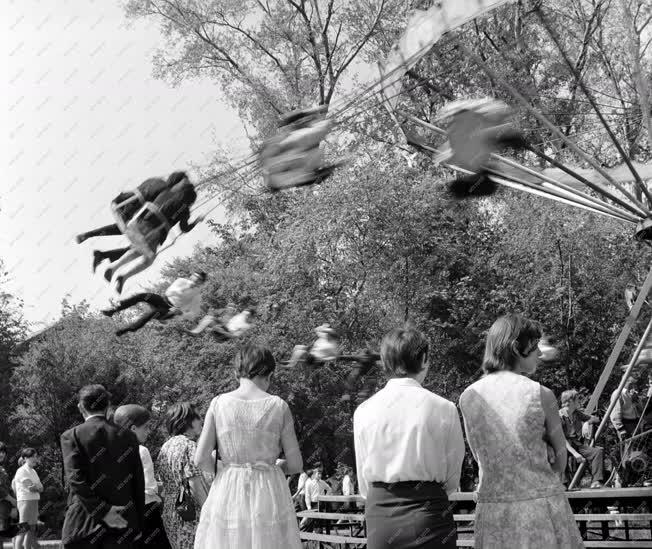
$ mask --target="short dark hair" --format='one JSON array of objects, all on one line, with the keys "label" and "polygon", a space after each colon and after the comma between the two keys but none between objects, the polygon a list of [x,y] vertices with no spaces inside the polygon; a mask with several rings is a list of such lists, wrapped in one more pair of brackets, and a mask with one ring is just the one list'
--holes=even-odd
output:
[{"label": "short dark hair", "polygon": [[236,356],[235,363],[235,370],[238,377],[251,379],[258,376],[267,376],[275,370],[276,366],[275,360],[271,352],[268,348],[261,345],[253,344],[247,344],[242,347]]},{"label": "short dark hair", "polygon": [[403,377],[409,374],[415,374],[421,371],[423,364],[424,358],[427,358],[429,350],[429,344],[427,339],[424,334],[412,327],[407,327],[403,328],[397,328],[386,334],[382,341],[380,353],[383,368],[387,374],[394,376]]},{"label": "short dark hair", "polygon": [[197,275],[202,281],[205,281],[207,278],[207,273],[203,271],[195,271],[193,274]]},{"label": "short dark hair", "polygon": [[92,413],[103,412],[107,410],[110,404],[111,394],[107,391],[103,385],[97,384],[83,386],[79,392],[79,402],[86,411]]},{"label": "short dark hair", "polygon": [[22,449],[20,453],[20,457],[24,459],[33,457],[37,455],[38,453],[35,448],[29,447],[27,447]]},{"label": "short dark hair", "polygon": [[119,407],[115,410],[113,418],[114,423],[129,430],[132,426],[136,427],[140,427],[148,422],[151,418],[151,413],[145,407],[135,404],[127,404]]},{"label": "short dark hair", "polygon": [[502,370],[513,370],[516,366],[519,357],[524,356],[527,350],[541,339],[542,333],[541,326],[536,322],[528,319],[518,314],[508,314],[497,319],[488,331],[482,367],[486,374]]},{"label": "short dark hair", "polygon": [[195,406],[189,402],[183,402],[172,405],[167,411],[166,418],[166,427],[170,436],[174,436],[184,434],[191,427],[193,422],[200,418]]},{"label": "short dark hair", "polygon": [[4,442],[0,441],[0,453],[2,452],[7,453],[7,446]]},{"label": "short dark hair", "polygon": [[179,183],[185,179],[188,179],[187,173],[183,171],[177,171],[179,172],[174,172],[170,174],[167,180],[167,184],[169,188]]},{"label": "short dark hair", "polygon": [[173,186],[171,190],[175,190],[181,191],[182,195],[182,199],[185,206],[188,206],[196,201],[197,196],[195,186],[187,180],[182,180],[182,181]]}]

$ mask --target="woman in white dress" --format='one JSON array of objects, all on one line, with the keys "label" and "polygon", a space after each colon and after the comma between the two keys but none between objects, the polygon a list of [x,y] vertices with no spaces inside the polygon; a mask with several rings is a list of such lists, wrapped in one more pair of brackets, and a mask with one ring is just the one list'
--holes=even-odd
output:
[{"label": "woman in white dress", "polygon": [[[302,549],[295,510],[285,476],[301,472],[303,463],[289,406],[280,397],[267,393],[275,366],[274,358],[267,348],[255,345],[247,345],[238,353],[235,363],[236,374],[240,380],[240,388],[214,398],[209,406],[194,461],[201,469],[212,470],[215,462],[210,453],[216,450],[225,467],[216,476],[207,499],[203,506],[195,540],[195,549]],[[285,459],[278,459],[282,451]]]}]

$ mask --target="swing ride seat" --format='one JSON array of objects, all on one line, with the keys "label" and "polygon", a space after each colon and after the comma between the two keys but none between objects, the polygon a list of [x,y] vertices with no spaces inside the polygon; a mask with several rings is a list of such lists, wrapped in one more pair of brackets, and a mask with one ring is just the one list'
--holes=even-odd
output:
[{"label": "swing ride seat", "polygon": [[[171,228],[168,221],[157,206],[151,202],[147,202],[126,226],[125,234],[134,248],[144,257],[150,262],[154,260],[160,240],[161,232],[168,233]],[[142,230],[142,223],[146,218],[154,216],[158,222],[158,226],[154,229],[144,234]]]},{"label": "swing ride seat", "polygon": [[279,174],[290,173],[294,171],[302,171],[311,172],[319,168],[322,159],[322,155],[319,147],[308,151],[292,151],[272,157],[263,162],[263,169],[272,174]]},{"label": "swing ride seat", "polygon": [[278,174],[264,174],[265,182],[271,192],[276,192],[285,189],[311,185],[321,183],[326,179],[334,172],[336,168],[340,167],[344,163],[337,163],[310,172],[303,170],[294,170],[293,172]]},{"label": "swing ride seat", "polygon": [[306,127],[289,130],[287,135],[283,137],[279,144],[282,150],[309,150],[319,146],[330,130],[332,125],[329,120],[321,120]]},{"label": "swing ride seat", "polygon": [[652,240],[652,217],[648,217],[638,223],[636,227],[635,238],[640,241],[647,241]]},{"label": "swing ride seat", "polygon": [[450,147],[453,152],[453,157],[450,162],[462,168],[476,173],[489,163],[491,153],[495,152],[499,139],[500,133],[510,131],[509,125],[504,122],[499,124],[478,112],[467,110],[455,114],[447,131]]},{"label": "swing ride seat", "polygon": [[311,107],[303,109],[299,109],[288,112],[280,116],[280,121],[279,123],[280,127],[287,126],[293,124],[309,122],[312,118],[323,117],[327,111],[327,105],[320,105],[316,107]]},{"label": "swing ride seat", "polygon": [[[131,196],[128,198],[118,202],[114,201],[111,202],[111,211],[116,224],[124,235],[127,230],[127,226],[130,219],[129,211],[139,211],[145,203],[142,193],[138,189],[134,189]],[[136,204],[134,209],[134,202]]]},{"label": "swing ride seat", "polygon": [[273,192],[288,188],[310,185],[323,181],[333,172],[337,165],[331,165],[321,168],[322,156],[320,145],[331,129],[332,121],[324,118],[326,110],[325,105],[320,107],[290,112],[282,116],[279,131],[265,142],[259,156],[265,183],[268,188]]}]

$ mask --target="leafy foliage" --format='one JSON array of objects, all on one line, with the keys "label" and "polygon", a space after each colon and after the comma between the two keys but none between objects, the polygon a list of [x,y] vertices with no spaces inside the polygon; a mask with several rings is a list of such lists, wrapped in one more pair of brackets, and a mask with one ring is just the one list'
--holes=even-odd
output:
[{"label": "leafy foliage", "polygon": [[[345,352],[376,348],[384,332],[409,320],[427,333],[433,347],[427,387],[453,401],[479,375],[485,331],[499,315],[516,310],[540,321],[563,349],[559,362],[543,367],[535,377],[558,393],[569,387],[591,391],[627,314],[622,292],[629,281],[641,282],[650,264],[646,246],[633,242],[631,227],[567,207],[506,191],[484,200],[457,203],[442,191],[448,173],[406,147],[388,116],[370,99],[353,106],[332,147],[347,151],[355,159],[321,186],[272,196],[260,193],[252,178],[217,183],[210,192],[219,193],[233,218],[223,223],[211,222],[216,240],[167,266],[158,289],[198,268],[210,274],[203,296],[207,307],[256,305],[258,322],[247,338],[269,345],[279,359],[287,358],[294,344],[312,342],[314,327],[327,321],[342,333]],[[128,14],[158,21],[169,41],[154,61],[159,74],[173,81],[197,75],[215,80],[252,130],[253,148],[269,133],[279,112],[314,102],[329,104],[344,77],[355,78],[356,62],[377,60],[398,37],[405,15],[405,2],[324,1],[129,0]],[[237,343],[219,343],[207,334],[195,339],[184,332],[181,320],[149,325],[138,333],[114,338],[113,327],[135,313],[125,312],[108,321],[81,304],[64,306],[60,323],[31,343],[13,372],[11,402],[1,404],[10,415],[14,436],[42,448],[53,501],[62,496],[58,452],[58,435],[78,420],[74,397],[81,384],[103,382],[113,394],[115,403],[136,402],[152,407],[156,422],[167,404],[188,399],[206,406],[213,395],[236,387],[231,365]],[[533,8],[540,3],[518,2],[451,34],[410,73],[400,107],[429,119],[447,99],[488,94],[508,99],[501,88],[468,60],[457,44],[466,43],[569,136],[580,141],[605,166],[619,162],[618,154],[589,107]],[[546,16],[565,30],[563,45],[587,83],[609,108],[609,119],[632,157],[649,160],[641,94],[619,53],[622,13],[614,2],[546,1]],[[277,369],[273,389],[291,404],[306,464],[322,461],[330,470],[340,463],[354,464],[350,421],[355,403],[341,405],[342,384],[350,365],[338,363],[299,372]],[[517,117],[530,140],[561,161],[577,163],[581,160],[524,110]],[[629,55],[638,56],[643,75],[651,74],[644,25],[646,10],[630,0],[641,37]],[[20,332],[19,317],[0,317],[0,360]],[[367,384],[372,390],[383,382],[382,373],[376,371]],[[158,429],[150,443],[155,453],[165,435]],[[524,152],[519,160],[538,168],[539,160]],[[51,525],[60,520],[61,506],[52,505]],[[604,412],[613,379],[599,405]]]}]

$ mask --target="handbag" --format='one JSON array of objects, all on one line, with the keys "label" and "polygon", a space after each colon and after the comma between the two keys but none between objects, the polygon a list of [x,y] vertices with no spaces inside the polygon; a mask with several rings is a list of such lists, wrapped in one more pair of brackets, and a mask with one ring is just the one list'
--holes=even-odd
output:
[{"label": "handbag", "polygon": [[175,505],[175,508],[178,515],[184,522],[192,522],[196,520],[196,505],[190,490],[188,479],[182,475],[182,480],[181,484]]}]

